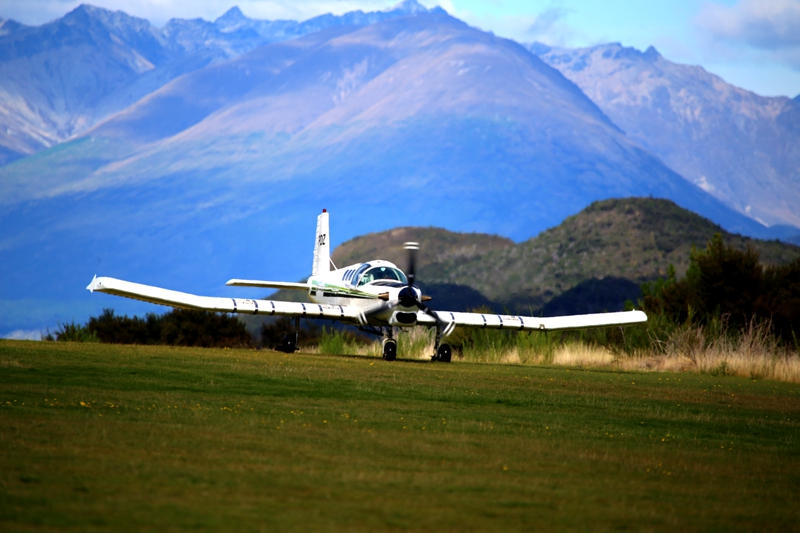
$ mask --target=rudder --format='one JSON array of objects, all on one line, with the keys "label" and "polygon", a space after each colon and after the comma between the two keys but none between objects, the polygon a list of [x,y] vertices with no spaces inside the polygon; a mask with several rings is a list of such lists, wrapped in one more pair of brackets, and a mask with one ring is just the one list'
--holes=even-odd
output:
[{"label": "rudder", "polygon": [[312,276],[316,276],[325,273],[330,272],[330,259],[329,236],[329,214],[325,208],[317,218],[316,237],[314,251],[314,256],[312,268]]}]

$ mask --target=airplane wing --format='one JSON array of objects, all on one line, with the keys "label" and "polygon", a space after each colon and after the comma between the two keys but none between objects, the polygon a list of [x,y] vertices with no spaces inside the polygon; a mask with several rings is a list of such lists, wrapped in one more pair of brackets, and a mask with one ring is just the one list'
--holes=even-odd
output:
[{"label": "airplane wing", "polygon": [[187,293],[106,277],[95,277],[86,289],[92,292],[100,292],[172,307],[219,312],[272,315],[311,318],[322,318],[356,322],[358,317],[357,309],[351,307],[265,300],[199,296]]},{"label": "airplane wing", "polygon": [[[589,314],[554,317],[537,317],[439,311],[433,311],[442,323],[447,325],[445,329],[451,331],[454,326],[499,329],[553,331],[639,324],[647,321],[647,315],[641,311],[633,311]],[[430,315],[423,312],[417,312],[417,324],[433,326],[437,321]]]},{"label": "airplane wing", "polygon": [[281,289],[298,290],[308,290],[309,288],[308,284],[304,283],[283,282],[252,280],[232,279],[225,283],[228,286],[233,286],[256,287]]},{"label": "airplane wing", "polygon": [[[354,306],[342,306],[263,300],[202,296],[106,277],[95,277],[86,289],[92,292],[100,292],[172,307],[220,312],[257,314],[338,320],[358,324],[363,322],[363,310]],[[646,322],[648,316],[642,311],[617,312],[555,317],[538,317],[440,311],[433,311],[445,327],[445,337],[457,326],[498,329],[552,331],[599,327],[631,325]],[[417,325],[436,326],[436,319],[420,310],[417,314]]]}]

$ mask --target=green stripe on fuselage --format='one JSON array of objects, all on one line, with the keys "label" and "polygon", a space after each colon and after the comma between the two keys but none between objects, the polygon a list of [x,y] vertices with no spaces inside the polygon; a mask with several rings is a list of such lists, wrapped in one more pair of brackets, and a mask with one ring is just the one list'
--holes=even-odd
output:
[{"label": "green stripe on fuselage", "polygon": [[377,295],[358,290],[326,283],[322,284],[316,281],[312,281],[312,289],[317,290],[322,289],[323,293],[323,297],[338,298],[371,299],[377,299]]}]

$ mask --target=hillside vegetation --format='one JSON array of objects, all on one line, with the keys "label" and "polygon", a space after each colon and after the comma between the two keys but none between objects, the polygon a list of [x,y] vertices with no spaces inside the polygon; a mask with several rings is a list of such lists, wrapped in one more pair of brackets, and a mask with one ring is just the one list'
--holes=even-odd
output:
[{"label": "hillside vegetation", "polygon": [[628,198],[599,201],[554,227],[525,242],[468,259],[453,258],[421,269],[420,278],[431,283],[452,283],[474,287],[491,300],[515,307],[539,308],[555,297],[590,279],[603,280],[610,277],[638,283],[666,276],[669,265],[673,265],[681,277],[687,269],[692,247],[703,248],[715,233],[720,233],[725,243],[743,251],[748,245],[759,253],[762,262],[769,265],[785,264],[800,256],[800,247],[776,241],[763,241],[725,232],[720,226],[667,200],[648,198]]}]

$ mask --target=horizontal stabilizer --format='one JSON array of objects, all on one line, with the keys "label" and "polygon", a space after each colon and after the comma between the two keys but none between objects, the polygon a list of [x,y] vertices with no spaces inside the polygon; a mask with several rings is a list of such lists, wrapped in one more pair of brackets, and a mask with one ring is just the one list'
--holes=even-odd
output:
[{"label": "horizontal stabilizer", "polygon": [[282,282],[255,280],[231,279],[225,284],[229,286],[257,287],[266,288],[296,290],[306,290],[310,287],[304,283]]}]

